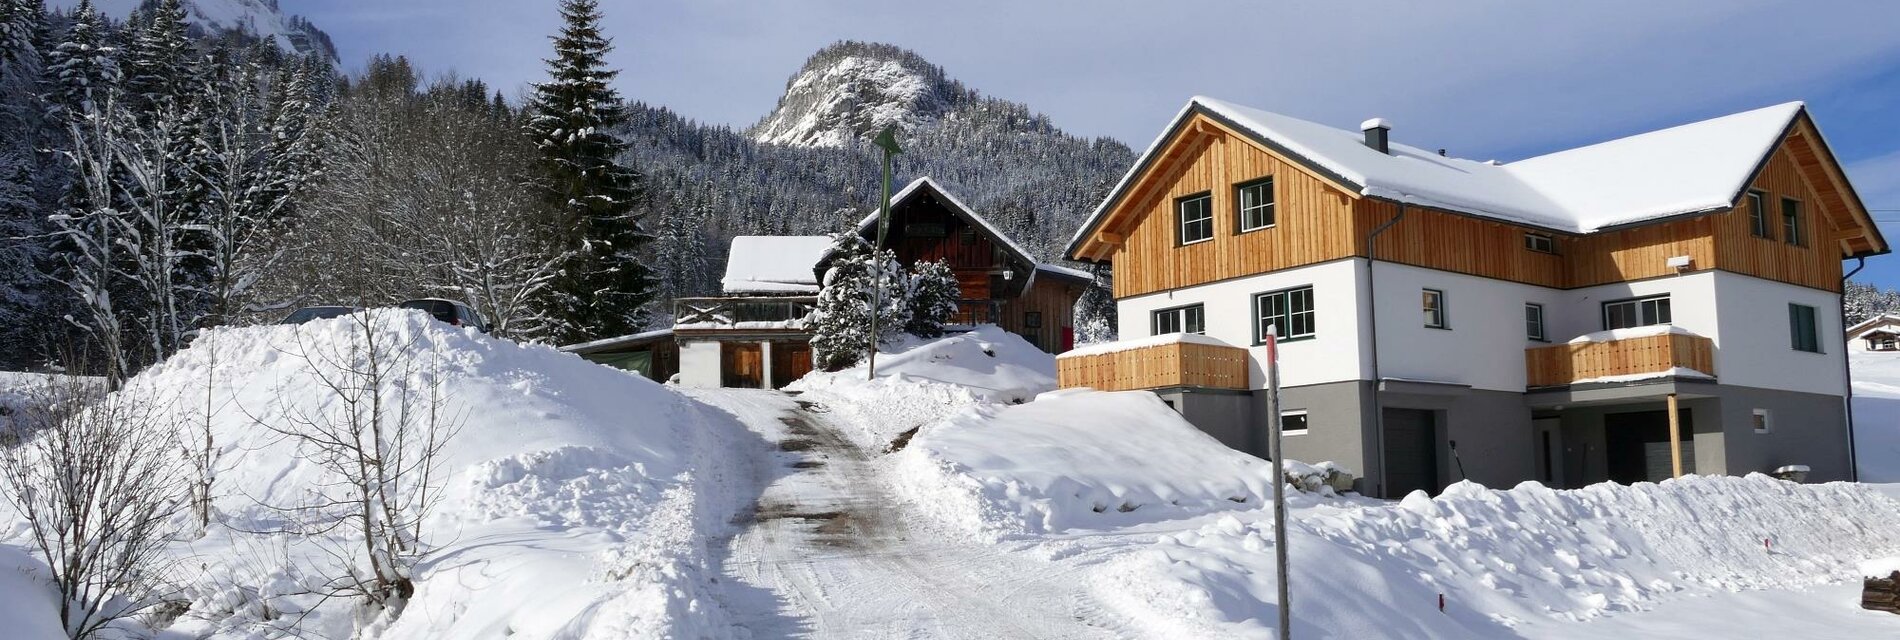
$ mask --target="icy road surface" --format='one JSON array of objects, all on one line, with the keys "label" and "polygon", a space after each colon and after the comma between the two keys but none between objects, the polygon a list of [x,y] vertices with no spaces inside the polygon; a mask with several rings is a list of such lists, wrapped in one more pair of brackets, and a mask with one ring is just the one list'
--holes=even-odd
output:
[{"label": "icy road surface", "polygon": [[1128,636],[1087,596],[1087,586],[1069,574],[1078,568],[1043,561],[1008,543],[992,545],[960,541],[919,527],[892,492],[871,455],[852,444],[825,421],[826,408],[780,392],[720,389],[688,391],[693,398],[730,412],[779,448],[752,463],[750,470],[763,489],[752,513],[740,516],[743,529],[723,545],[722,571],[727,607],[755,638],[1112,638]]}]

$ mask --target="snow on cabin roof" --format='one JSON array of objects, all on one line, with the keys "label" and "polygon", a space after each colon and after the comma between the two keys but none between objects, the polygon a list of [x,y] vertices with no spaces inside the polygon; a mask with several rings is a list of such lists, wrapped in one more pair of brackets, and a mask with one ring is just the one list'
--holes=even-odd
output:
[{"label": "snow on cabin roof", "polygon": [[1881,314],[1867,319],[1847,328],[1845,332],[1849,337],[1855,337],[1875,327],[1886,325],[1900,324],[1900,315],[1890,314]]},{"label": "snow on cabin roof", "polygon": [[[1088,272],[1058,265],[1038,262],[1035,257],[970,207],[929,177],[925,176],[914,180],[892,195],[889,202],[892,209],[926,187],[943,197],[945,205],[957,210],[963,218],[982,229],[987,234],[1001,243],[1018,258],[1039,270],[1086,281],[1094,281],[1094,276]],[[858,226],[860,233],[874,232],[880,210],[874,208],[860,222]]]},{"label": "snow on cabin roof", "polygon": [[813,268],[832,247],[832,238],[825,236],[738,236],[733,239],[726,270],[721,282],[723,291],[728,294],[788,293],[815,293],[820,289]]},{"label": "snow on cabin roof", "polygon": [[1388,154],[1365,146],[1362,131],[1349,131],[1198,95],[1189,102],[1079,231],[1071,247],[1082,241],[1183,120],[1200,110],[1289,153],[1323,175],[1367,196],[1460,212],[1559,231],[1588,233],[1626,224],[1728,207],[1805,106],[1800,102],[1791,102],[1507,163],[1456,158],[1391,141]]}]

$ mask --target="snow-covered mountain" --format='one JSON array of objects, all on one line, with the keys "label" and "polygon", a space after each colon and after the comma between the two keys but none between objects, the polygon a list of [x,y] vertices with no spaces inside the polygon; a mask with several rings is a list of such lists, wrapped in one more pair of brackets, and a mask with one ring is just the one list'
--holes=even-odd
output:
[{"label": "snow-covered mountain", "polygon": [[[181,0],[187,15],[187,22],[205,35],[216,35],[235,32],[274,43],[283,51],[307,55],[314,53],[335,61],[338,57],[330,36],[303,17],[284,13],[277,0]],[[136,9],[155,0],[95,0],[94,5],[102,12],[115,19],[125,19]],[[49,5],[68,11],[78,4],[78,0],[53,0]]]},{"label": "snow-covered mountain", "polygon": [[819,50],[788,82],[786,90],[773,112],[747,132],[754,139],[763,143],[813,147],[845,147],[851,139],[871,137],[888,125],[897,124],[903,133],[914,133],[919,126],[937,121],[952,110],[976,100],[975,93],[946,77],[944,70],[912,52],[887,44],[843,42]]}]

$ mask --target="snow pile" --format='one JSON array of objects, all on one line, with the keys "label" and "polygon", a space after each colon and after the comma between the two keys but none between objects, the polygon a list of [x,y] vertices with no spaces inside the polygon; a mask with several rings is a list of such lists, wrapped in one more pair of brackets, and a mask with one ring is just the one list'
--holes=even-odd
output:
[{"label": "snow pile", "polygon": [[1584,334],[1568,341],[1567,344],[1583,344],[1607,342],[1662,335],[1676,335],[1695,336],[1699,335],[1684,328],[1668,324],[1660,324],[1600,331]]},{"label": "snow pile", "polygon": [[[989,536],[1056,533],[1071,529],[1100,529],[1226,510],[1260,508],[1271,501],[1273,471],[1270,463],[1229,448],[1193,427],[1151,393],[1071,390],[1045,394],[1032,403],[1018,406],[982,405],[920,430],[897,463],[906,497],[943,522],[962,530]],[[1312,466],[1293,464],[1300,485],[1326,492],[1323,480],[1333,465]]]},{"label": "snow pile", "polygon": [[[1900,504],[1864,486],[1848,484],[1798,485],[1756,474],[1744,478],[1692,476],[1659,484],[1599,485],[1576,491],[1554,491],[1532,482],[1504,492],[1462,482],[1435,499],[1416,492],[1397,504],[1360,500],[1306,504],[1295,510],[1289,527],[1292,581],[1296,585],[1293,635],[1312,637],[1476,637],[1508,635],[1519,625],[1590,619],[1611,613],[1646,610],[1678,594],[1704,594],[1828,584],[1854,578],[1858,562],[1900,551]],[[1271,518],[1228,518],[1199,529],[1161,538],[1152,548],[1124,555],[1097,577],[1097,594],[1157,632],[1180,637],[1266,636],[1275,615]],[[1441,592],[1449,603],[1445,616],[1434,611]]]},{"label": "snow pile", "polygon": [[875,450],[882,449],[900,435],[949,416],[966,407],[982,403],[1019,403],[1055,388],[1054,358],[1018,336],[993,325],[982,325],[969,332],[931,340],[911,339],[877,356],[877,377],[868,381],[865,364],[834,372],[814,372],[788,386],[788,390],[807,394],[839,414],[836,421],[852,428],[848,434],[860,445]]},{"label": "snow pile", "polygon": [[1900,483],[1900,353],[1857,350],[1849,350],[1848,355],[1852,379],[1853,421],[1859,479],[1864,482]]},{"label": "snow pile", "polygon": [[1211,346],[1233,347],[1234,346],[1218,339],[1199,334],[1183,333],[1172,333],[1137,339],[1102,343],[1078,348],[1061,354],[1058,358],[1069,358],[1111,354],[1153,347],[1184,343]]},{"label": "snow pile", "polygon": [[[394,384],[439,384],[446,400],[441,413],[462,421],[442,456],[443,494],[425,533],[425,544],[435,550],[415,571],[417,591],[403,615],[381,635],[394,638],[610,638],[724,634],[723,613],[710,596],[713,576],[702,532],[719,532],[742,501],[726,483],[724,453],[742,445],[743,430],[650,381],[541,346],[524,346],[436,322],[418,311],[372,311],[370,326],[376,339],[425,365]],[[364,314],[298,325],[214,330],[190,347],[132,380],[127,389],[175,399],[183,417],[201,420],[208,388],[221,461],[215,505],[222,525],[177,550],[182,561],[205,568],[186,589],[194,602],[176,629],[189,634],[248,636],[260,619],[317,608],[298,624],[319,638],[351,635],[350,602],[266,596],[299,591],[337,550],[350,548],[344,533],[305,536],[246,534],[281,527],[290,517],[279,508],[318,501],[333,481],[297,443],[265,427],[291,428],[289,416],[329,416],[339,405],[318,377],[337,373],[325,360],[344,356],[363,339]]]}]

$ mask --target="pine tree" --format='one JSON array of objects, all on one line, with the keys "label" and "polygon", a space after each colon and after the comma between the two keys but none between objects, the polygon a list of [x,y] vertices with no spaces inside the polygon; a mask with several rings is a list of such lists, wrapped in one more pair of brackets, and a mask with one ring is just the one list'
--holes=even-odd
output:
[{"label": "pine tree", "polygon": [[56,115],[89,113],[96,110],[97,106],[120,82],[121,74],[116,58],[117,51],[110,44],[103,17],[94,8],[90,0],[81,0],[73,15],[72,24],[47,56],[43,72],[50,93],[46,96],[51,112]]},{"label": "pine tree", "polygon": [[547,198],[569,216],[563,222],[573,230],[574,256],[557,288],[568,310],[556,339],[574,342],[587,337],[633,333],[645,328],[654,294],[653,278],[637,254],[650,238],[641,230],[637,204],[641,197],[640,174],[616,161],[628,145],[611,134],[628,120],[621,98],[609,84],[618,72],[604,67],[611,44],[599,31],[601,17],[596,0],[563,0],[560,9],[566,25],[555,41],[555,58],[546,61],[550,79],[535,86],[527,129],[542,153],[541,171]]},{"label": "pine tree", "polygon": [[879,345],[886,345],[904,332],[910,321],[909,278],[891,250],[885,249],[874,252],[853,232],[838,236],[839,254],[833,261],[824,276],[815,311],[810,321],[814,364],[822,369],[833,371],[854,365],[865,355],[871,338],[870,330],[874,296],[880,304],[876,308]]},{"label": "pine tree", "polygon": [[906,327],[907,332],[918,337],[933,338],[943,335],[945,325],[955,316],[961,295],[955,272],[946,261],[940,259],[935,261],[921,262],[913,265],[909,289],[910,319]]},{"label": "pine tree", "polygon": [[160,0],[150,11],[136,30],[128,26],[128,45],[124,58],[125,91],[133,109],[147,113],[174,101],[181,90],[190,85],[187,81],[192,48],[185,21],[186,15],[180,0]]}]

